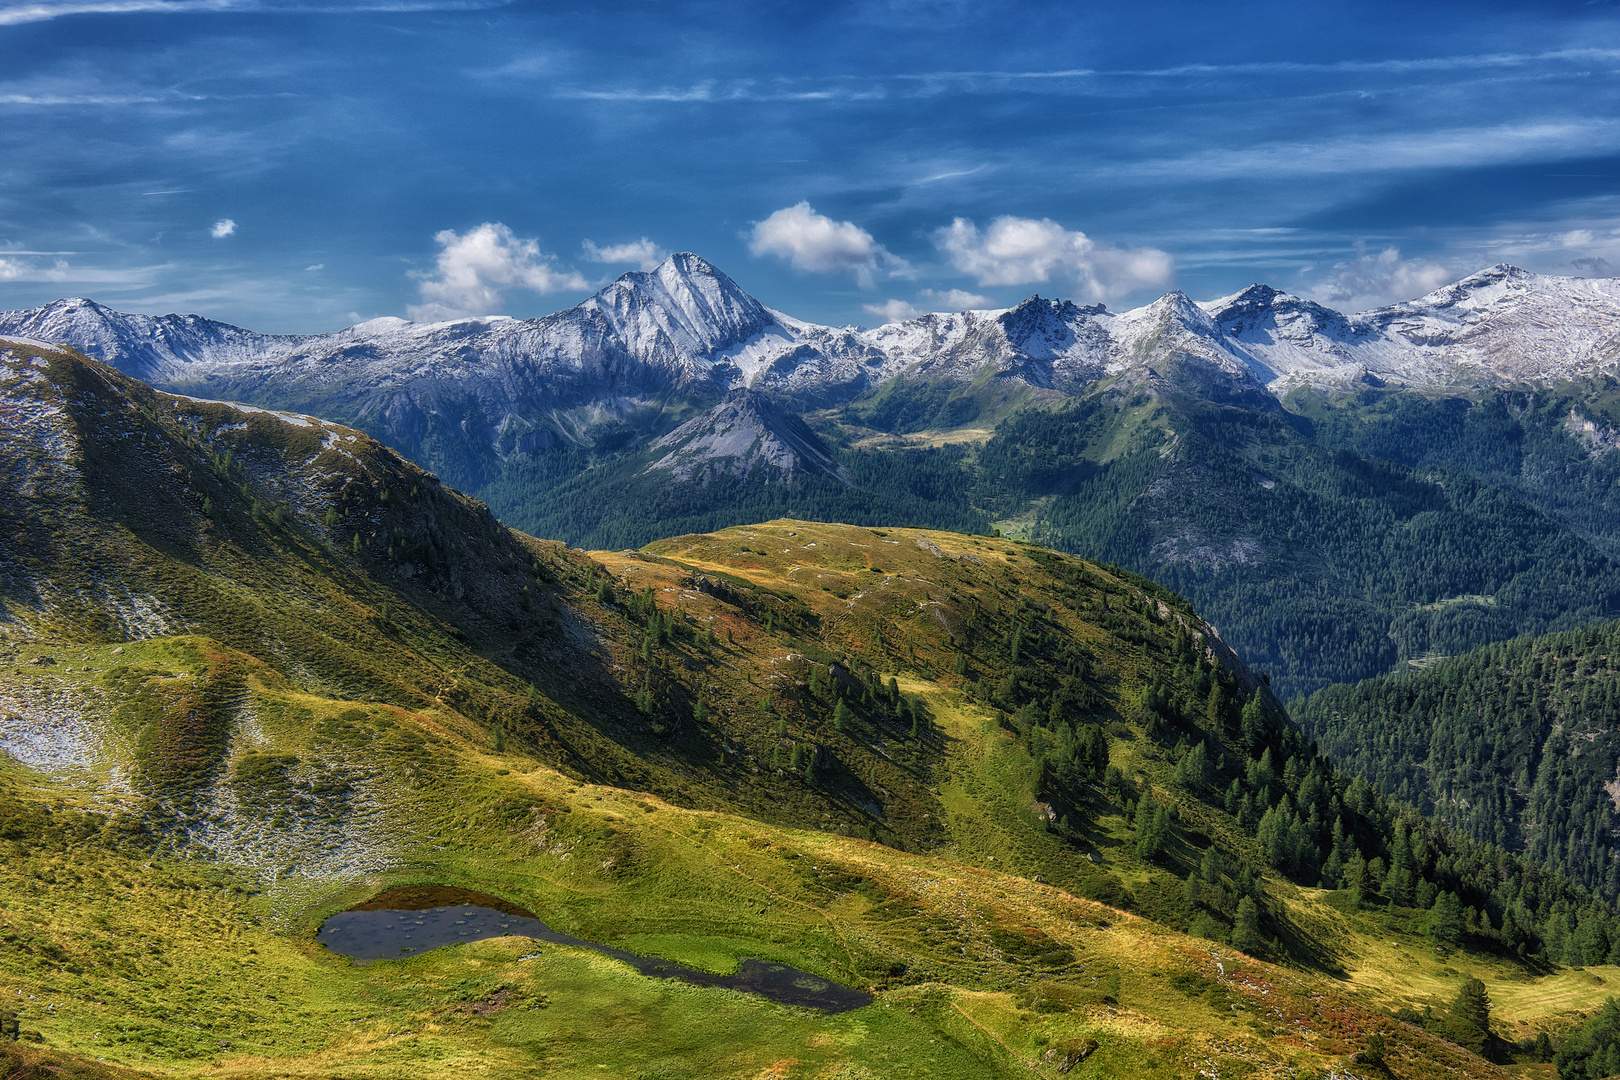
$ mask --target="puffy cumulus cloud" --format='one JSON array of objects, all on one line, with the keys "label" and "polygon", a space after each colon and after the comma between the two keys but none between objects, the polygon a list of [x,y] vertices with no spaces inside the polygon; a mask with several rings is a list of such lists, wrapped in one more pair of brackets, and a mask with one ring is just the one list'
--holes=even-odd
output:
[{"label": "puffy cumulus cloud", "polygon": [[777,211],[756,224],[749,235],[750,251],[756,256],[773,255],[787,259],[796,269],[819,273],[853,273],[862,287],[870,287],[879,268],[900,276],[909,273],[910,268],[906,261],[888,252],[870,233],[849,221],[839,222],[816,212],[807,201]]},{"label": "puffy cumulus cloud", "polygon": [[880,304],[863,304],[863,309],[868,313],[881,319],[884,324],[905,321],[923,313],[911,304],[903,300],[897,299],[890,299]]},{"label": "puffy cumulus cloud", "polygon": [[1068,230],[1050,219],[1030,219],[1004,215],[994,219],[985,230],[963,217],[935,233],[935,243],[957,270],[974,276],[980,285],[1021,285],[1057,279],[1072,280],[1084,298],[1096,301],[1118,298],[1140,288],[1165,286],[1173,277],[1173,263],[1168,253],[1152,248],[1129,249],[1100,244],[1079,230]]},{"label": "puffy cumulus cloud", "polygon": [[991,298],[960,289],[938,290],[926,289],[921,292],[920,296],[926,299],[938,310],[959,311],[973,309],[981,309],[993,306]]},{"label": "puffy cumulus cloud", "polygon": [[441,248],[433,275],[421,275],[420,291],[423,303],[408,306],[408,314],[415,321],[437,321],[497,312],[503,303],[501,288],[521,288],[541,294],[589,287],[580,273],[558,267],[552,256],[541,252],[535,239],[519,238],[503,223],[485,222],[461,235],[447,228],[434,236]]},{"label": "puffy cumulus cloud", "polygon": [[237,230],[237,224],[233,219],[223,218],[213,224],[210,229],[210,235],[216,239],[223,239],[234,235]]},{"label": "puffy cumulus cloud", "polygon": [[648,238],[643,237],[636,241],[617,245],[599,246],[587,238],[583,243],[586,257],[592,261],[607,264],[635,264],[643,271],[650,271],[656,268],[668,253]]},{"label": "puffy cumulus cloud", "polygon": [[1403,259],[1398,249],[1392,246],[1372,255],[1359,243],[1354,258],[1336,263],[1331,269],[1332,278],[1316,290],[1319,298],[1329,303],[1357,306],[1368,306],[1411,299],[1425,295],[1455,279],[1456,274],[1446,266],[1435,262]]}]

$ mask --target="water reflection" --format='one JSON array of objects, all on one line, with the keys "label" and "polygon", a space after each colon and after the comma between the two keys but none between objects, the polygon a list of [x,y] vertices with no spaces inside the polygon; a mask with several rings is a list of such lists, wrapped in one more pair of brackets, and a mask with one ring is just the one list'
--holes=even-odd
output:
[{"label": "water reflection", "polygon": [[416,887],[388,891],[361,907],[331,916],[323,923],[316,940],[332,951],[362,961],[402,958],[450,944],[509,935],[591,949],[624,962],[648,977],[677,979],[695,985],[727,988],[758,994],[774,1001],[836,1013],[870,1004],[871,995],[833,983],[790,966],[745,958],[734,975],[718,975],[584,940],[554,930],[525,910],[487,894],[437,887]]}]

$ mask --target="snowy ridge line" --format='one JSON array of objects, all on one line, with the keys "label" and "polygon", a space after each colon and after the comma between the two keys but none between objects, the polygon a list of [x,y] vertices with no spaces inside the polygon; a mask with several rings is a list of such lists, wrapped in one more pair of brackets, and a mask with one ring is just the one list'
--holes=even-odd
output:
[{"label": "snowy ridge line", "polygon": [[1058,392],[1074,392],[1108,376],[1167,377],[1209,392],[1281,395],[1299,385],[1439,386],[1459,382],[1546,382],[1612,370],[1620,361],[1620,280],[1550,277],[1499,264],[1420,298],[1350,316],[1262,284],[1201,304],[1177,291],[1129,312],[1035,296],[1011,308],[927,314],[870,329],[816,325],[769,309],[696,254],[678,253],[650,272],[627,273],[575,307],[536,319],[480,317],[425,324],[383,317],[323,335],[267,335],[195,316],[125,315],[81,298],[0,314],[0,332],[28,341],[65,343],[165,390],[264,406],[298,404],[335,419],[390,431],[420,428],[424,416],[449,409],[478,418],[493,444],[519,422],[540,423],[547,412],[587,406],[614,412],[626,401],[656,401],[675,388],[703,390],[712,397],[743,387],[833,405],[899,377],[971,382],[991,364],[999,376]]}]

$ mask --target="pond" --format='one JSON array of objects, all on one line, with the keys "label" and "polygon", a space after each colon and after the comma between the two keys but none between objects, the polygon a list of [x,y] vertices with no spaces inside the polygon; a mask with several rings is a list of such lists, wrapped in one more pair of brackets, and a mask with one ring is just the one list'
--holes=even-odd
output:
[{"label": "pond", "polygon": [[628,964],[647,977],[676,979],[698,986],[721,987],[757,994],[781,1003],[812,1008],[835,1014],[871,1004],[871,994],[841,986],[790,966],[749,958],[742,960],[735,975],[718,975],[580,939],[554,930],[527,910],[485,893],[441,886],[415,886],[387,890],[362,906],[330,916],[320,928],[316,939],[331,951],[363,962],[404,957],[450,944],[510,935],[590,949]]}]

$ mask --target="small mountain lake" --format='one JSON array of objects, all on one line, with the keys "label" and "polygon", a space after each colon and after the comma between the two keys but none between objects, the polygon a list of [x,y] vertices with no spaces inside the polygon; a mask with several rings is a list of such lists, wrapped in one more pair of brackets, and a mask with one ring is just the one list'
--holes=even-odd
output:
[{"label": "small mountain lake", "polygon": [[839,985],[789,966],[751,958],[743,959],[734,975],[719,975],[581,939],[553,930],[527,910],[488,894],[450,887],[414,886],[388,890],[356,908],[333,915],[323,923],[315,939],[331,951],[363,962],[406,957],[451,944],[511,935],[589,949],[621,961],[648,977],[676,979],[693,985],[726,988],[756,994],[777,1002],[838,1014],[872,1003],[872,995]]}]

